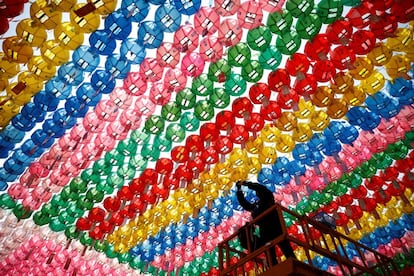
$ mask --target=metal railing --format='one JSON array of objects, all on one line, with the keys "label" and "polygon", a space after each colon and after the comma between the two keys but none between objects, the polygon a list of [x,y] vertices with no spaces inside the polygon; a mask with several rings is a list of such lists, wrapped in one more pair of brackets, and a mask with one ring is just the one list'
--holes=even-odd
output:
[{"label": "metal railing", "polygon": [[[257,273],[254,274],[263,273],[272,267],[272,263],[270,257],[270,250],[275,250],[280,242],[287,239],[291,244],[296,253],[301,252],[305,257],[303,262],[316,269],[321,269],[315,261],[315,256],[324,257],[328,258],[331,264],[335,265],[344,275],[399,275],[396,265],[392,259],[360,243],[355,241],[320,222],[312,219],[306,216],[302,216],[276,203],[275,205],[234,233],[218,245],[219,263],[219,267],[220,275],[251,275],[252,270]],[[247,236],[249,230],[254,228],[254,223],[276,209],[280,218],[285,214],[295,221],[296,229],[295,233],[288,233],[285,221],[281,219],[282,233],[281,235],[260,248],[252,252],[253,246],[248,238],[247,243],[248,250],[241,251],[235,248],[235,242],[239,235],[240,231],[246,231]],[[353,249],[354,253],[352,257],[346,247]],[[282,261],[282,257],[278,257],[278,262]]]}]

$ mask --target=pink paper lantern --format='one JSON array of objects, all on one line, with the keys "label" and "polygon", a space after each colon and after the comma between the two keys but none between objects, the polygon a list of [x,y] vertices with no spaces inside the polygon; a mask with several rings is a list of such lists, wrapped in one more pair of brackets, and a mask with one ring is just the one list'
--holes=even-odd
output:
[{"label": "pink paper lantern", "polygon": [[173,39],[175,47],[181,52],[187,52],[187,51],[191,52],[196,50],[198,46],[199,42],[199,35],[195,29],[190,24],[186,24],[179,27],[179,28],[174,34],[174,39]]},{"label": "pink paper lantern", "polygon": [[198,12],[194,15],[194,27],[198,34],[202,36],[214,34],[217,30],[217,26],[219,26],[219,22],[220,18],[219,15],[215,9],[211,7],[201,7]]},{"label": "pink paper lantern", "polygon": [[142,79],[151,82],[155,82],[161,79],[163,74],[164,68],[159,63],[157,59],[153,58],[145,58],[141,64],[140,65],[140,75]]},{"label": "pink paper lantern", "polygon": [[195,77],[199,76],[202,72],[203,72],[205,63],[203,59],[200,54],[193,52],[191,53],[187,53],[183,58],[181,64],[181,69],[184,74],[188,76]]},{"label": "pink paper lantern", "polygon": [[[187,81],[187,75],[185,71],[177,68],[171,69],[173,68],[168,68],[164,77],[164,85],[167,89],[168,90],[175,91],[179,91],[185,88]],[[183,57],[183,61],[184,63],[184,59]]]},{"label": "pink paper lantern", "polygon": [[147,82],[143,80],[140,73],[138,72],[130,72],[127,77],[124,81],[123,83],[123,87],[127,93],[128,93],[135,96],[139,96],[145,93],[145,92],[147,88]]},{"label": "pink paper lantern", "polygon": [[236,19],[228,18],[221,22],[221,28],[219,28],[219,39],[225,46],[230,47],[236,45],[241,40],[242,36],[242,29],[239,23]]},{"label": "pink paper lantern", "polygon": [[261,7],[258,2],[252,1],[246,1],[240,5],[240,8],[237,15],[238,21],[241,27],[249,30],[258,27],[262,24],[263,14],[263,12]]},{"label": "pink paper lantern", "polygon": [[200,55],[205,61],[214,62],[222,58],[223,52],[223,45],[217,37],[213,36],[207,36],[201,40],[199,49]]}]

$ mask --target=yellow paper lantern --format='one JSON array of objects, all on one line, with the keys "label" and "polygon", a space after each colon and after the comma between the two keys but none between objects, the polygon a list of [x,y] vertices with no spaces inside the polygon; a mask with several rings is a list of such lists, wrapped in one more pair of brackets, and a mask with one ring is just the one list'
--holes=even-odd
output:
[{"label": "yellow paper lantern", "polygon": [[378,66],[383,66],[388,63],[392,56],[392,50],[385,44],[380,42],[376,44],[375,48],[371,50],[372,51],[367,54],[368,59],[370,59],[373,65]]},{"label": "yellow paper lantern", "polygon": [[229,174],[232,169],[232,165],[229,160],[225,160],[224,162],[217,163],[214,168],[214,171],[218,174],[222,175],[226,175]]},{"label": "yellow paper lantern", "polygon": [[281,133],[279,129],[274,126],[274,125],[267,124],[262,128],[260,136],[265,142],[275,142],[277,141],[277,137],[280,136]]},{"label": "yellow paper lantern", "polygon": [[311,128],[309,124],[304,123],[300,122],[301,123],[298,123],[297,127],[293,129],[292,136],[293,139],[297,142],[305,142],[309,140],[310,140],[313,135],[312,129]]},{"label": "yellow paper lantern", "polygon": [[353,64],[352,69],[349,70],[349,74],[355,79],[358,80],[362,80],[368,78],[372,73],[374,69],[374,67],[371,61],[371,60],[366,57],[357,57],[354,63]]},{"label": "yellow paper lantern", "polygon": [[348,107],[346,101],[342,99],[334,99],[331,104],[327,107],[327,113],[330,118],[334,119],[338,119],[344,117],[348,110]]},{"label": "yellow paper lantern", "polygon": [[383,88],[385,84],[385,78],[381,73],[376,70],[374,70],[374,72],[366,79],[361,81],[360,88],[367,94],[372,95]]},{"label": "yellow paper lantern", "polygon": [[18,73],[20,72],[20,68],[19,64],[9,61],[4,55],[4,53],[0,52],[0,77],[3,78],[9,78],[7,79],[14,77]]},{"label": "yellow paper lantern", "polygon": [[242,149],[238,148],[234,148],[232,152],[231,152],[229,156],[229,160],[232,165],[232,166],[237,167],[244,166],[246,163],[248,159],[248,156],[246,151]]},{"label": "yellow paper lantern", "polygon": [[396,55],[391,58],[389,62],[385,65],[386,71],[391,78],[393,79],[397,78],[404,77],[408,78],[409,76],[407,74],[411,67],[410,62],[408,58],[402,55]]},{"label": "yellow paper lantern", "polygon": [[55,40],[59,41],[60,45],[65,48],[70,50],[74,50],[79,47],[83,43],[84,39],[84,34],[80,28],[76,25],[71,22],[64,22],[58,26],[54,30],[54,34]]},{"label": "yellow paper lantern", "polygon": [[362,105],[365,101],[366,97],[366,95],[362,88],[360,87],[354,87],[354,88],[347,91],[343,96],[343,101],[344,99],[346,103],[353,106],[358,106]]},{"label": "yellow paper lantern", "polygon": [[45,42],[47,38],[47,34],[46,30],[42,25],[31,19],[24,19],[18,23],[16,27],[16,33],[19,38],[25,41],[25,42],[33,47],[39,47]]},{"label": "yellow paper lantern", "polygon": [[386,44],[391,50],[399,52],[404,51],[407,49],[413,49],[413,42],[414,44],[413,37],[413,30],[409,28],[399,28],[394,32],[394,36],[386,38]]},{"label": "yellow paper lantern", "polygon": [[286,153],[290,152],[294,149],[295,145],[295,143],[291,136],[287,134],[281,134],[276,144],[276,148],[279,152]]},{"label": "yellow paper lantern", "polygon": [[77,0],[52,0],[51,3],[51,4],[53,8],[54,9],[61,12],[69,12],[74,6],[77,2]]},{"label": "yellow paper lantern", "polygon": [[334,92],[330,87],[324,86],[318,86],[314,94],[311,95],[311,100],[314,105],[318,107],[327,107],[331,102],[334,98]]},{"label": "yellow paper lantern", "polygon": [[258,154],[261,149],[263,146],[263,139],[262,141],[261,137],[253,138],[255,137],[249,137],[245,144],[245,147],[248,152],[252,154]]},{"label": "yellow paper lantern", "polygon": [[41,79],[43,80],[47,80],[51,78],[55,75],[56,71],[56,67],[46,62],[42,56],[36,56],[31,59],[28,64],[29,71],[36,75]]},{"label": "yellow paper lantern", "polygon": [[33,55],[33,50],[31,46],[20,40],[20,38],[16,36],[15,36],[7,38],[3,42],[3,50],[7,59],[13,62],[19,63],[26,64]]},{"label": "yellow paper lantern", "polygon": [[331,88],[335,94],[343,94],[354,86],[354,80],[349,74],[342,72],[337,72],[333,77],[333,83],[331,83]]},{"label": "yellow paper lantern", "polygon": [[248,175],[248,171],[243,167],[236,167],[231,171],[230,178],[233,183],[237,182],[238,181],[242,181],[246,180]]},{"label": "yellow paper lantern", "polygon": [[304,119],[309,118],[315,110],[315,106],[313,105],[312,101],[307,101],[303,98],[300,98],[300,99],[297,106],[298,108],[298,110],[294,112],[294,114],[297,118]]},{"label": "yellow paper lantern", "polygon": [[297,125],[297,119],[293,112],[288,111],[284,111],[281,115],[277,120],[275,124],[275,125],[279,130],[284,131],[290,131],[296,127]]},{"label": "yellow paper lantern", "polygon": [[37,0],[37,1],[33,3],[30,7],[30,16],[32,20],[36,22],[36,24],[41,25],[46,29],[50,30],[56,28],[57,25],[61,23],[62,19],[62,13],[54,9],[49,5],[49,1],[45,0]]},{"label": "yellow paper lantern", "polygon": [[257,175],[261,169],[262,168],[262,164],[259,159],[259,158],[252,156],[251,158],[250,156],[246,165],[246,167],[248,171],[249,174]]},{"label": "yellow paper lantern", "polygon": [[277,155],[276,149],[274,147],[264,146],[260,152],[258,156],[259,162],[262,164],[272,164],[276,161]]},{"label": "yellow paper lantern", "polygon": [[69,50],[64,48],[61,46],[59,41],[55,40],[49,40],[44,43],[40,50],[42,56],[45,61],[55,66],[59,66],[65,63],[69,60]]},{"label": "yellow paper lantern", "polygon": [[0,79],[0,91],[4,91],[8,85],[9,84],[8,82],[8,78],[2,77]]},{"label": "yellow paper lantern", "polygon": [[76,11],[83,7],[87,5],[86,3],[79,3],[81,4],[76,4],[73,10],[71,11],[70,16],[70,20],[72,23],[80,28],[82,32],[86,33],[90,33],[94,31],[99,27],[100,23],[100,18],[98,13],[92,12],[89,13],[83,16],[79,16],[74,12]]},{"label": "yellow paper lantern", "polygon": [[309,119],[309,124],[310,128],[314,131],[320,131],[324,130],[328,126],[330,122],[330,118],[327,113],[326,113],[322,110],[318,110],[320,111],[315,111]]}]

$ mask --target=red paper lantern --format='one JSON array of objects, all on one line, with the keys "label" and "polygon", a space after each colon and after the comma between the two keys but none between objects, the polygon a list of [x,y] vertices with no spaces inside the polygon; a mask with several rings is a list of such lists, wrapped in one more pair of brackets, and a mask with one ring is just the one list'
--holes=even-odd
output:
[{"label": "red paper lantern", "polygon": [[351,67],[354,62],[356,59],[355,53],[353,51],[351,47],[343,46],[342,45],[337,47],[330,53],[331,60],[333,64],[336,68],[340,70],[344,70]]},{"label": "red paper lantern", "polygon": [[338,20],[333,23],[327,26],[326,33],[326,35],[330,42],[334,44],[341,44],[345,45],[349,43],[350,38],[351,38],[353,33],[353,29],[351,24],[349,21],[343,20]]},{"label": "red paper lantern", "polygon": [[346,17],[353,27],[358,28],[356,29],[361,29],[368,26],[371,22],[371,16],[376,13],[373,11],[373,7],[368,3],[370,2],[362,2],[361,4],[356,7],[351,8],[347,14]]},{"label": "red paper lantern", "polygon": [[268,85],[270,89],[277,92],[281,92],[283,87],[290,87],[290,76],[287,70],[283,69],[277,69],[269,74],[268,77]]},{"label": "red paper lantern", "polygon": [[326,82],[330,81],[335,74],[336,72],[335,67],[332,61],[328,60],[319,60],[314,64],[313,69],[313,74],[315,78],[318,82]]},{"label": "red paper lantern", "polygon": [[282,111],[281,112],[281,108],[279,105],[276,101],[268,101],[270,102],[266,105],[263,105],[260,110],[260,112],[264,119],[268,121],[274,121],[278,119],[281,115]]},{"label": "red paper lantern", "polygon": [[229,131],[234,125],[236,120],[234,114],[230,111],[225,110],[218,113],[217,112],[215,123],[218,129],[221,130]]},{"label": "red paper lantern", "polygon": [[268,86],[268,85],[264,83],[258,82],[251,86],[249,90],[249,96],[251,100],[254,104],[267,104],[270,99],[271,91]]},{"label": "red paper lantern", "polygon": [[310,63],[306,55],[301,53],[293,53],[290,58],[286,60],[285,68],[291,76],[298,76],[298,73],[306,74],[307,73],[310,66]]},{"label": "red paper lantern", "polygon": [[364,30],[359,30],[353,34],[349,47],[357,54],[360,55],[365,55],[367,54],[375,47],[376,43],[376,38],[374,33],[370,31]]},{"label": "red paper lantern", "polygon": [[218,153],[221,154],[226,154],[230,153],[233,149],[233,143],[228,136],[224,136],[220,135],[216,141],[215,140],[214,146]]},{"label": "red paper lantern", "polygon": [[232,105],[232,109],[233,113],[236,117],[242,118],[247,116],[251,113],[253,109],[253,105],[251,101],[246,97],[241,97],[233,101]]},{"label": "red paper lantern", "polygon": [[330,51],[331,43],[325,34],[317,34],[312,40],[307,42],[305,45],[304,52],[310,60],[314,61],[327,59],[327,55],[328,55]]},{"label": "red paper lantern", "polygon": [[200,128],[200,135],[204,141],[205,142],[210,142],[214,141],[218,138],[219,134],[219,131],[214,123],[204,123]]}]

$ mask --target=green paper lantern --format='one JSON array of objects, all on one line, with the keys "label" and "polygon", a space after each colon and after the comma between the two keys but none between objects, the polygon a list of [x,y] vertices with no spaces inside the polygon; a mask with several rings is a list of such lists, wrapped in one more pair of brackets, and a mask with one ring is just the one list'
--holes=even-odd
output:
[{"label": "green paper lantern", "polygon": [[101,175],[105,175],[112,171],[112,165],[104,160],[105,159],[100,159],[93,163],[92,169],[95,174]]},{"label": "green paper lantern", "polygon": [[77,229],[75,225],[73,225],[66,227],[66,228],[64,232],[65,235],[69,240],[74,239],[78,239],[80,235],[80,233]]},{"label": "green paper lantern", "polygon": [[293,19],[292,14],[288,11],[284,10],[283,13],[279,12],[270,13],[266,24],[271,32],[280,35],[290,31],[292,25]]},{"label": "green paper lantern", "polygon": [[312,0],[288,0],[286,3],[286,9],[291,13],[293,17],[299,18],[301,16],[306,16],[312,12],[314,5],[314,1]]},{"label": "green paper lantern", "polygon": [[149,139],[150,141],[151,135],[148,133],[144,132],[141,130],[134,130],[131,134],[131,139],[137,143],[137,145],[140,145],[148,143]]},{"label": "green paper lantern", "polygon": [[94,249],[99,252],[105,252],[106,249],[108,245],[108,242],[106,241],[96,241],[94,245]]},{"label": "green paper lantern", "polygon": [[397,160],[403,159],[407,156],[409,148],[401,141],[397,141],[396,143],[388,145],[388,146],[385,151],[392,159]]},{"label": "green paper lantern", "polygon": [[119,167],[117,171],[117,175],[124,179],[125,180],[132,180],[134,177],[136,173],[136,169],[130,166],[128,165],[130,164],[125,164],[120,167]]},{"label": "green paper lantern", "polygon": [[318,3],[316,11],[319,17],[324,24],[330,24],[334,22],[341,17],[343,10],[343,5],[341,1],[342,0],[322,0],[322,1]]},{"label": "green paper lantern", "polygon": [[155,161],[159,159],[160,155],[160,150],[159,150],[151,144],[146,144],[144,145],[143,145],[141,150],[141,154],[143,158],[148,160],[149,161]]},{"label": "green paper lantern", "polygon": [[[69,185],[71,192],[83,193],[86,192],[87,188],[87,183],[80,178],[73,178]],[[56,200],[62,204],[64,204],[64,203],[59,201],[60,197],[56,197],[55,201]],[[96,175],[94,171],[93,170],[93,175]],[[53,202],[53,199],[52,200]]]},{"label": "green paper lantern", "polygon": [[160,116],[156,115],[152,115],[146,120],[145,124],[144,129],[147,133],[153,134],[157,134],[161,133],[164,129],[165,125],[164,119]]},{"label": "green paper lantern", "polygon": [[[388,168],[392,164],[394,160],[392,159],[390,155],[389,155],[385,152],[379,152],[381,153],[374,154],[370,160],[368,162],[372,165],[376,167],[378,169],[384,169]],[[404,156],[403,159],[405,156],[404,154]]]},{"label": "green paper lantern", "polygon": [[100,182],[102,183],[98,183],[96,187],[98,190],[104,192],[106,194],[112,194],[114,190],[114,187],[107,184],[107,182]]},{"label": "green paper lantern", "polygon": [[99,202],[101,202],[103,200],[104,194],[101,190],[100,192],[97,188],[91,188],[87,191],[86,195],[86,199],[87,199],[96,203]]},{"label": "green paper lantern", "polygon": [[[81,172],[81,178],[85,183],[90,184],[88,183],[93,183],[95,184],[99,182],[100,180],[100,176],[94,173],[93,169],[92,168],[88,168]],[[112,161],[111,163],[113,164]]]},{"label": "green paper lantern", "polygon": [[250,49],[246,43],[240,42],[233,46],[228,49],[228,54],[227,52],[229,66],[230,65],[236,67],[241,67],[246,64],[248,63],[251,58],[251,53]]},{"label": "green paper lantern", "polygon": [[172,146],[172,142],[166,137],[165,133],[162,133],[154,137],[154,148],[155,148],[162,152],[167,152],[171,150]]},{"label": "green paper lantern", "polygon": [[261,66],[265,69],[271,70],[274,71],[278,68],[281,62],[283,57],[281,53],[274,45],[270,45],[265,51],[260,54],[259,58],[259,62]]},{"label": "green paper lantern", "polygon": [[4,194],[0,195],[0,208],[9,209],[11,209],[15,207],[16,206],[16,202],[10,197],[8,193],[2,193]]},{"label": "green paper lantern", "polygon": [[264,26],[259,26],[259,27],[249,30],[247,34],[247,43],[251,49],[262,52],[266,50],[268,46],[269,46],[272,39],[272,33],[269,28],[270,27]]},{"label": "green paper lantern", "polygon": [[303,39],[311,40],[314,36],[318,34],[321,29],[322,25],[322,23],[320,19],[317,14],[312,13],[308,15],[300,17],[298,20],[296,24],[296,30],[299,36]]},{"label": "green paper lantern", "polygon": [[248,82],[253,83],[257,82],[262,78],[264,70],[263,69],[263,68],[258,61],[254,60],[252,60],[247,64],[242,67],[242,71],[241,74],[244,80],[246,80]]},{"label": "green paper lantern", "polygon": [[214,108],[212,104],[209,101],[205,100],[201,100],[197,102],[194,108],[194,113],[197,118],[201,121],[207,121],[211,120],[214,116]]},{"label": "green paper lantern", "polygon": [[54,201],[52,201],[52,202],[44,204],[41,209],[41,212],[52,217],[54,217],[58,216],[59,212],[59,205],[57,204],[53,204]]},{"label": "green paper lantern", "polygon": [[180,124],[174,123],[168,126],[166,130],[166,138],[169,140],[173,142],[177,142],[177,143],[181,142],[185,139],[186,135],[186,131],[185,130]]},{"label": "green paper lantern", "polygon": [[211,94],[213,90],[214,87],[213,86],[214,83],[210,80],[207,74],[203,73],[193,80],[191,89],[192,93],[193,93],[198,96],[207,96]]},{"label": "green paper lantern", "polygon": [[139,270],[142,271],[144,269],[145,265],[145,263],[141,261],[139,257],[132,257],[129,262],[129,266],[133,269],[135,270]]},{"label": "green paper lantern", "polygon": [[130,156],[135,155],[135,154],[137,151],[137,144],[134,140],[130,139],[126,139],[128,140],[121,140],[116,148],[117,152],[124,155],[125,156]]},{"label": "green paper lantern", "polygon": [[356,173],[360,175],[364,178],[370,178],[377,173],[377,168],[371,164],[371,163],[367,161],[367,162],[362,163],[356,170],[354,170]]},{"label": "green paper lantern", "polygon": [[92,243],[94,240],[90,237],[88,232],[82,232],[80,235],[80,241],[82,245],[87,246],[88,246],[88,247],[92,245]]},{"label": "green paper lantern", "polygon": [[65,230],[66,227],[64,223],[63,223],[57,218],[53,218],[55,219],[51,219],[49,223],[49,227],[50,227],[52,231],[56,232],[60,232]]},{"label": "green paper lantern", "polygon": [[105,254],[107,257],[112,259],[117,257],[118,253],[117,254],[114,250],[114,246],[112,244],[108,244],[108,245],[105,251]]},{"label": "green paper lantern", "polygon": [[230,78],[226,81],[224,86],[225,90],[229,95],[238,97],[239,96],[243,95],[246,91],[246,81],[240,74],[236,74],[232,73],[230,76]]},{"label": "green paper lantern", "polygon": [[117,258],[119,262],[120,263],[124,264],[129,263],[129,262],[131,259],[131,254],[130,256],[129,252],[125,252],[127,253],[119,254],[118,254]]},{"label": "green paper lantern", "polygon": [[41,212],[36,212],[33,216],[33,220],[35,224],[41,226],[45,225],[49,223],[51,218],[50,217],[50,216],[40,211]]},{"label": "green paper lantern", "polygon": [[[199,128],[200,124],[200,122],[198,118],[191,112],[185,112],[182,116],[180,120],[180,125],[187,131],[195,131]],[[211,98],[211,95],[210,96]]]},{"label": "green paper lantern", "polygon": [[276,48],[283,54],[287,55],[291,55],[297,51],[300,48],[301,40],[299,36],[296,32],[291,32],[293,33],[286,33],[278,37],[276,43]]},{"label": "green paper lantern", "polygon": [[222,109],[228,106],[229,106],[231,100],[230,96],[224,88],[215,88],[213,93],[211,94],[209,98],[209,102],[216,108],[218,108]]},{"label": "green paper lantern", "polygon": [[231,68],[225,59],[221,59],[213,63],[211,63],[208,69],[208,77],[211,81],[216,82],[224,82],[229,77],[231,72]]},{"label": "green paper lantern", "polygon": [[116,189],[121,188],[124,184],[124,179],[118,175],[114,173],[110,175],[106,178],[106,183],[107,185]]},{"label": "green paper lantern", "polygon": [[361,0],[341,0],[341,1],[344,6],[351,7],[356,7],[360,5],[361,4]]},{"label": "green paper lantern", "polygon": [[175,100],[179,107],[183,110],[188,110],[193,108],[196,102],[196,96],[192,91],[192,90],[188,88],[184,88],[184,89],[177,93],[176,100]]},{"label": "green paper lantern", "polygon": [[[58,218],[59,222],[63,224],[64,225],[76,223],[75,222],[76,219],[68,214],[67,212],[61,212],[58,216]],[[58,231],[64,231],[62,230],[64,229],[60,230]]]},{"label": "green paper lantern", "polygon": [[142,171],[143,170],[147,167],[148,161],[144,159],[139,155],[134,155],[136,156],[132,156],[129,161],[128,164],[131,168],[133,168],[138,171]]},{"label": "green paper lantern", "polygon": [[82,210],[88,210],[92,209],[92,208],[94,204],[94,202],[90,200],[83,198],[79,198],[76,203],[77,208],[78,208]]},{"label": "green paper lantern", "polygon": [[161,108],[161,117],[165,120],[171,122],[176,122],[181,116],[181,110],[179,106],[176,102],[169,102]]}]

